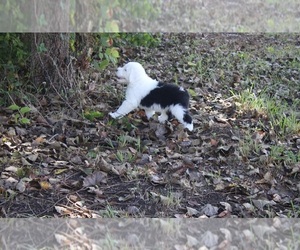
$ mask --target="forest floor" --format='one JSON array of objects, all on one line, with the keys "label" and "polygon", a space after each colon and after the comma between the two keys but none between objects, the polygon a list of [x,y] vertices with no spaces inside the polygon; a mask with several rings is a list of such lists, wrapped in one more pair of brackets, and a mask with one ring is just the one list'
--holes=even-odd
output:
[{"label": "forest floor", "polygon": [[[1,107],[0,134],[1,155],[0,162],[0,217],[103,217],[107,218],[130,217],[175,217],[179,218],[200,217],[235,217],[244,218],[255,217],[272,218],[276,216],[298,218],[300,214],[300,109],[300,36],[295,34],[164,34],[158,46],[152,47],[135,47],[123,45],[120,49],[120,65],[129,60],[141,62],[150,76],[164,82],[173,82],[188,89],[191,96],[191,111],[194,121],[194,130],[190,132],[184,130],[175,119],[160,125],[155,117],[148,122],[142,110],[136,110],[120,120],[112,120],[107,114],[116,109],[122,101],[125,86],[118,84],[115,78],[116,67],[111,66],[100,72],[91,67],[79,76],[80,90],[65,103],[58,95],[49,93],[37,96],[39,103],[30,106],[32,112],[24,114],[31,122],[30,126],[21,126],[16,112]],[[82,118],[83,113],[87,119]]]}]

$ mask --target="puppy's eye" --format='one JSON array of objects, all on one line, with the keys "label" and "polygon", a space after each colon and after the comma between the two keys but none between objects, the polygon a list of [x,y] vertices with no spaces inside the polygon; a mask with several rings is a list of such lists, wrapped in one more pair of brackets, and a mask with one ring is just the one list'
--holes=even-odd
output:
[{"label": "puppy's eye", "polygon": [[125,73],[127,70],[125,67],[124,69]]}]

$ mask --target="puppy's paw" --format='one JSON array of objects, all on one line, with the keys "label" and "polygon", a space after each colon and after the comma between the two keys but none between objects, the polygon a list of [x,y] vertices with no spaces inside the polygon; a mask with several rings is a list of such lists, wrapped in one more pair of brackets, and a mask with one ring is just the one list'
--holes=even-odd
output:
[{"label": "puppy's paw", "polygon": [[116,79],[118,83],[128,83],[128,81],[124,78],[118,78]]},{"label": "puppy's paw", "polygon": [[112,118],[116,119],[120,116],[115,112],[110,112],[109,114]]},{"label": "puppy's paw", "polygon": [[155,111],[151,110],[146,110],[145,113],[147,117],[148,120],[150,120],[150,119],[155,113]]},{"label": "puppy's paw", "polygon": [[194,130],[193,129],[193,123],[187,124],[186,122],[185,127],[186,128],[190,131]]},{"label": "puppy's paw", "polygon": [[163,122],[167,121],[168,117],[168,115],[164,113],[163,113],[159,116],[158,117],[158,121],[161,123],[165,123]]}]

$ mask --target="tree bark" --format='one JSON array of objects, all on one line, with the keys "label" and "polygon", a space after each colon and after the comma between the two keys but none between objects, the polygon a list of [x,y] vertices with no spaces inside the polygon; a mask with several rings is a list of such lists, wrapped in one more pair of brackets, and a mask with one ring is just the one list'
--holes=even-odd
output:
[{"label": "tree bark", "polygon": [[36,33],[32,34],[31,47],[32,54],[31,67],[31,71],[33,78],[33,83],[37,86],[43,83],[59,89],[67,87],[71,80],[70,64],[69,47],[69,34],[59,33]]}]

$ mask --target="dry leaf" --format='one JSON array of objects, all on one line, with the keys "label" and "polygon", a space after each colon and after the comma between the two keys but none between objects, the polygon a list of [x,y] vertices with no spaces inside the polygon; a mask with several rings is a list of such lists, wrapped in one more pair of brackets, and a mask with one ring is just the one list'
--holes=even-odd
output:
[{"label": "dry leaf", "polygon": [[107,183],[107,173],[101,171],[97,171],[92,174],[85,177],[83,181],[83,187],[95,186],[99,185],[103,183]]},{"label": "dry leaf", "polygon": [[38,156],[38,154],[32,154],[28,156],[27,155],[27,159],[31,161],[31,162],[35,162],[37,160]]},{"label": "dry leaf", "polygon": [[16,131],[19,136],[23,136],[28,134],[28,133],[27,129],[23,128],[16,127]]},{"label": "dry leaf", "polygon": [[228,119],[223,116],[224,115],[218,115],[220,116],[216,116],[215,115],[214,120],[219,123],[224,123],[224,124],[228,123]]},{"label": "dry leaf", "polygon": [[68,209],[64,207],[60,206],[55,206],[55,209],[59,214],[64,215],[71,214],[71,211]]},{"label": "dry leaf", "polygon": [[199,243],[199,242],[196,238],[189,235],[186,235],[187,239],[187,241],[186,245],[190,248],[192,248],[198,245]]},{"label": "dry leaf", "polygon": [[275,178],[272,176],[271,171],[270,173],[269,171],[265,173],[263,179],[256,181],[257,184],[265,184],[274,185],[276,182]]},{"label": "dry leaf", "polygon": [[16,186],[16,188],[19,192],[23,193],[26,189],[26,183],[21,179]]},{"label": "dry leaf", "polygon": [[103,158],[104,157],[101,157],[100,162],[100,170],[104,171],[105,172],[111,172],[112,170],[112,165],[107,163]]},{"label": "dry leaf", "polygon": [[156,174],[152,174],[150,177],[150,181],[154,184],[165,184],[166,182],[166,180],[164,179],[165,178]]},{"label": "dry leaf", "polygon": [[7,132],[7,135],[10,137],[16,136],[16,130],[12,127],[10,127]]},{"label": "dry leaf", "polygon": [[67,198],[73,202],[77,202],[79,199],[80,198],[76,195],[70,194],[72,195],[67,196],[69,197]]},{"label": "dry leaf", "polygon": [[61,234],[54,234],[55,238],[57,242],[60,246],[65,246],[63,247],[69,246],[73,243],[72,242],[69,238],[69,237],[66,236]]},{"label": "dry leaf", "polygon": [[41,189],[41,186],[38,180],[34,179],[34,180],[29,181],[29,187],[35,189],[39,189],[37,190]]},{"label": "dry leaf", "polygon": [[270,235],[276,232],[277,231],[273,226],[261,225],[252,225],[253,229],[253,231],[256,235],[257,236],[261,239],[264,240],[265,234]]},{"label": "dry leaf", "polygon": [[232,242],[232,236],[231,231],[226,228],[220,228],[220,230],[224,235],[226,240],[230,242]]},{"label": "dry leaf", "polygon": [[295,165],[292,170],[290,174],[288,175],[293,175],[300,172],[300,163],[299,163]]},{"label": "dry leaf", "polygon": [[13,172],[16,173],[19,169],[19,168],[12,166],[8,166],[10,167],[5,168],[5,171],[9,172]]},{"label": "dry leaf", "polygon": [[156,131],[155,129],[155,134],[158,139],[165,140],[165,135],[167,132],[167,131],[164,125],[163,124],[159,124],[157,127]]},{"label": "dry leaf", "polygon": [[23,167],[24,166],[31,166],[32,164],[28,162],[25,158],[22,157],[21,159]]},{"label": "dry leaf", "polygon": [[211,146],[217,146],[219,143],[220,142],[214,139],[211,139],[210,142]]},{"label": "dry leaf", "polygon": [[46,181],[41,181],[39,182],[41,189],[46,190],[53,188],[52,187],[50,183]]},{"label": "dry leaf", "polygon": [[211,231],[207,231],[203,234],[202,238],[201,243],[205,245],[206,247],[211,248],[217,245],[218,243],[219,236],[215,234],[214,235]]},{"label": "dry leaf", "polygon": [[74,164],[79,165],[83,164],[82,158],[80,156],[76,155],[77,156],[72,156],[70,160],[70,162]]},{"label": "dry leaf", "polygon": [[195,216],[199,215],[200,212],[199,211],[195,209],[190,207],[186,207],[187,211],[187,215],[190,216]]},{"label": "dry leaf", "polygon": [[272,199],[271,201],[267,200],[252,200],[253,205],[258,208],[258,209],[263,210],[264,206],[269,205],[276,205],[276,204]]},{"label": "dry leaf", "polygon": [[230,212],[232,212],[232,207],[229,203],[225,202],[220,202],[220,204],[226,208],[224,209]]},{"label": "dry leaf", "polygon": [[39,136],[41,137],[37,137],[34,141],[33,144],[36,145],[38,145],[46,141],[47,140],[43,137],[45,136]]},{"label": "dry leaf", "polygon": [[214,206],[213,206],[210,204],[206,204],[201,210],[201,212],[210,217],[216,215],[218,212],[218,207]]},{"label": "dry leaf", "polygon": [[217,217],[220,218],[222,218],[229,217],[231,214],[229,211],[225,210],[223,211],[220,213],[219,213]]},{"label": "dry leaf", "polygon": [[54,172],[55,175],[59,175],[69,170],[69,168],[58,168],[60,169],[55,169]]},{"label": "dry leaf", "polygon": [[127,209],[129,215],[136,215],[140,213],[140,211],[138,207],[134,206],[129,206]]}]

